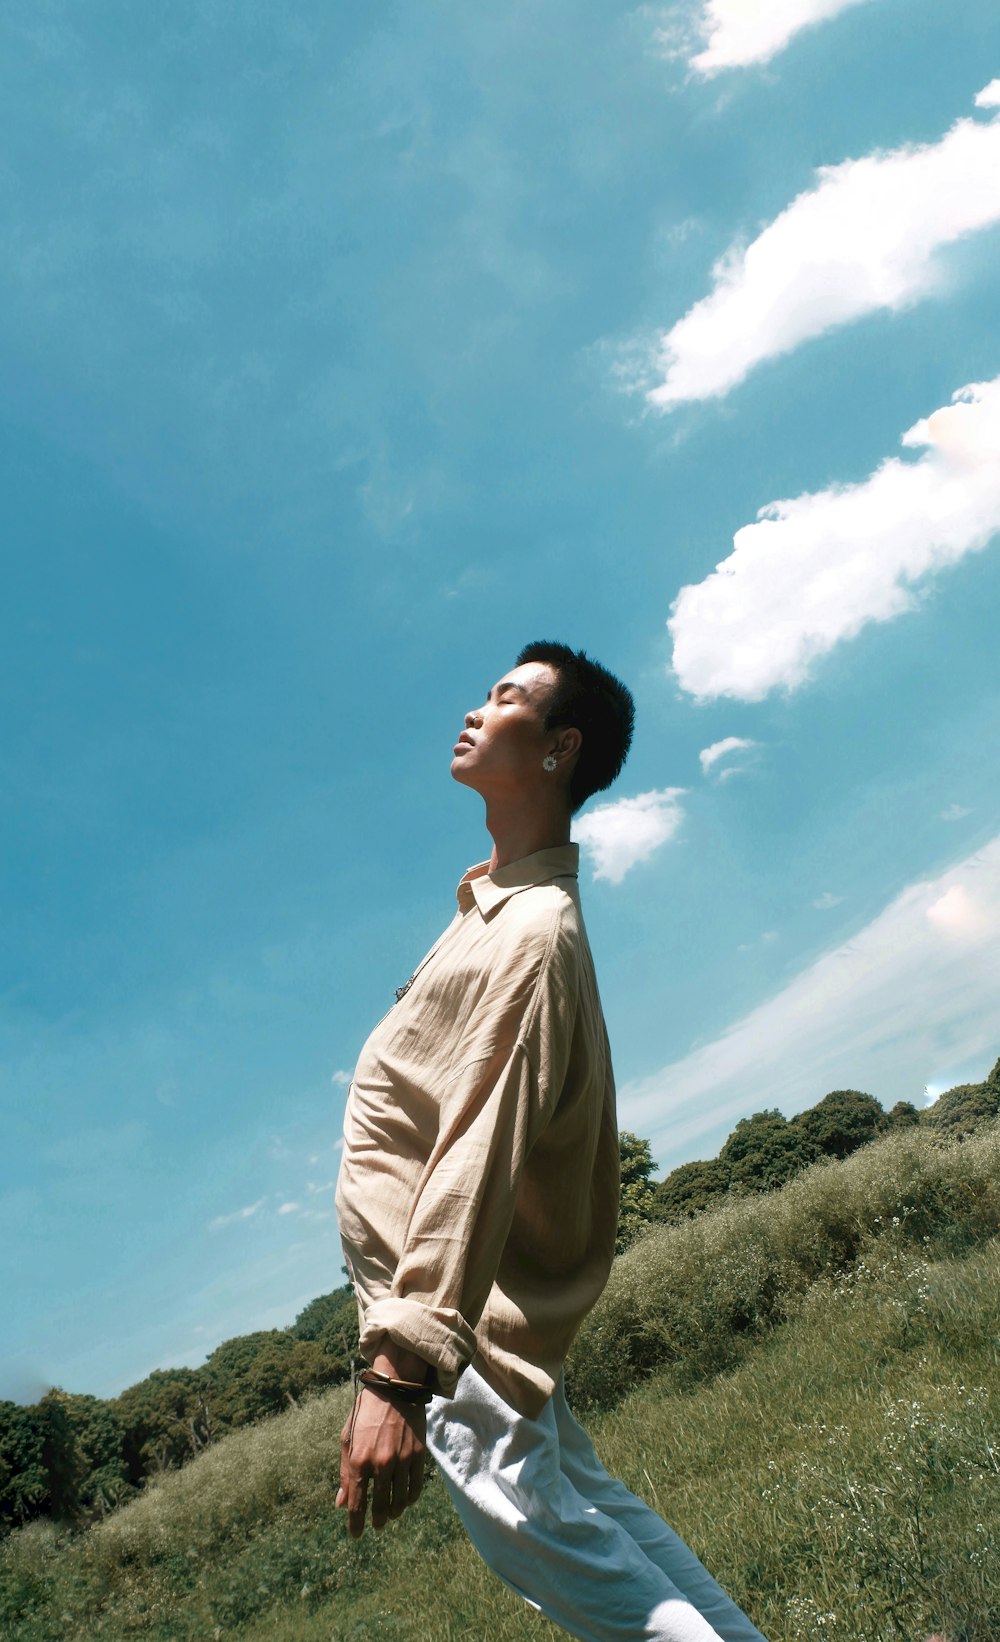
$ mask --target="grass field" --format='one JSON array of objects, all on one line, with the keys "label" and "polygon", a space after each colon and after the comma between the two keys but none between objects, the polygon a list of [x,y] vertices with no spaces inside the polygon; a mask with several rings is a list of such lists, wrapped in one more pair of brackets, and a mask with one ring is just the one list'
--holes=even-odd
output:
[{"label": "grass field", "polygon": [[[890,1137],[843,1163],[812,1171],[772,1198],[739,1205],[646,1240],[621,1261],[587,1339],[587,1360],[606,1343],[605,1391],[626,1347],[645,1361],[640,1384],[614,1408],[593,1408],[587,1419],[606,1464],[670,1519],[773,1642],[912,1642],[937,1628],[964,1642],[996,1642],[1000,1632],[1000,1251],[997,1229],[1000,1131],[996,1126],[961,1147],[944,1148],[921,1137]],[[470,1552],[437,1476],[405,1519],[353,1545],[333,1504],[338,1436],[348,1399],[340,1389],[227,1439],[86,1534],[70,1536],[38,1523],[12,1536],[3,1549],[0,1633],[7,1642],[127,1638],[310,1642],[543,1638],[561,1634],[504,1590]],[[680,1303],[696,1276],[701,1283],[702,1338]],[[849,1221],[857,1228],[836,1259],[820,1245]],[[623,1326],[637,1292],[643,1296],[633,1336]],[[657,1303],[666,1308],[660,1336],[652,1327]]]}]

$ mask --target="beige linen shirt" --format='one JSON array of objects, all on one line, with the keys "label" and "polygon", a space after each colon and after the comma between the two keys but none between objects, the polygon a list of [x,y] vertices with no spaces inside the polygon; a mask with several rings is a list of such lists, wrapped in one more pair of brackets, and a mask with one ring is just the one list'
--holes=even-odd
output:
[{"label": "beige linen shirt", "polygon": [[362,1354],[371,1361],[388,1338],[432,1363],[440,1393],[452,1396],[461,1370],[471,1361],[512,1406],[534,1418],[551,1395],[574,1334],[604,1287],[613,1257],[618,1213],[619,1153],[610,1051],[577,888],[578,848],[550,848],[489,873],[487,862],[469,869],[458,886],[458,913],[362,1049],[350,1091],[337,1201],[342,1240],[358,1299]]}]

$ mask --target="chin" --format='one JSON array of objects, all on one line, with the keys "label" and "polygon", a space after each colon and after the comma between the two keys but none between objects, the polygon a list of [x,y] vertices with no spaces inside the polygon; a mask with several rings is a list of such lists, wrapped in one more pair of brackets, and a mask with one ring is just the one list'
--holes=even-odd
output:
[{"label": "chin", "polygon": [[472,772],[466,769],[467,758],[461,755],[455,755],[451,761],[450,770],[451,777],[460,784],[476,787],[472,776]]}]

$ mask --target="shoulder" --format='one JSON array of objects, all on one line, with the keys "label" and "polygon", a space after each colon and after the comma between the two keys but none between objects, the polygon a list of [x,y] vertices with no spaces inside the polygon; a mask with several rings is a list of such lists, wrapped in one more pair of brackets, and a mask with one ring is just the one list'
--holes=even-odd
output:
[{"label": "shoulder", "polygon": [[508,900],[497,915],[498,934],[505,949],[518,951],[523,962],[541,965],[552,961],[573,962],[584,939],[582,918],[578,900],[560,884],[551,882],[525,888]]},{"label": "shoulder", "polygon": [[537,928],[548,930],[555,928],[571,931],[580,926],[581,920],[578,900],[561,882],[549,882],[525,887],[507,901],[501,910],[501,916],[510,926],[526,932]]}]

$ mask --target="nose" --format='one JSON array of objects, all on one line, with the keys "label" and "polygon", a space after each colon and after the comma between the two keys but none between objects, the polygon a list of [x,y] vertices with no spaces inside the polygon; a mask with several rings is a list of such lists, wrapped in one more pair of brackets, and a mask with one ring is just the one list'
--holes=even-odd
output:
[{"label": "nose", "polygon": [[466,712],[464,721],[466,729],[470,729],[482,721],[482,712],[480,708]]}]

